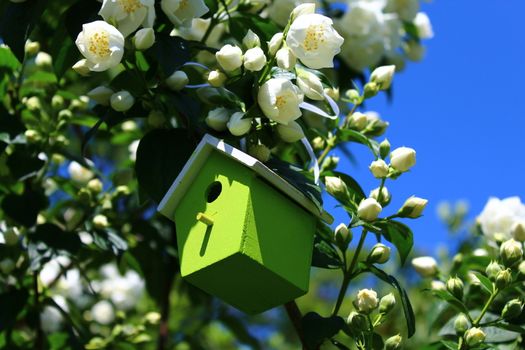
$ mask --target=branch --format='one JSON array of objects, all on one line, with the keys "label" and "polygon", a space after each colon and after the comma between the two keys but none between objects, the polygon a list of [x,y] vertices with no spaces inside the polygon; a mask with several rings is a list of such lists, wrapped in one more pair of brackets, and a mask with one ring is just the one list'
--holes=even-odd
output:
[{"label": "branch", "polygon": [[294,299],[291,301],[283,305],[293,326],[302,344],[302,348],[306,350],[307,348],[304,338],[304,335],[302,329],[302,315]]}]

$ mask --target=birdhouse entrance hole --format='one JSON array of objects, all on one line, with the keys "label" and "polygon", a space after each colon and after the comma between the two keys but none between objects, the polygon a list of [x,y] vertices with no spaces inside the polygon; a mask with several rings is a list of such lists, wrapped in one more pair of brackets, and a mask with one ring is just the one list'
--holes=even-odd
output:
[{"label": "birdhouse entrance hole", "polygon": [[211,203],[217,199],[221,193],[222,189],[222,184],[218,181],[214,181],[213,183],[209,185],[206,191],[206,199],[208,203]]}]

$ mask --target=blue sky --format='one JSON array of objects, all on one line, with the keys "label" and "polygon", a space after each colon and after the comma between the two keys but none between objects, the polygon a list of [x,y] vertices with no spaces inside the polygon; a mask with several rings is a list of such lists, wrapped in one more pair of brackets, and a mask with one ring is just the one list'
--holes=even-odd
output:
[{"label": "blue sky", "polygon": [[[422,6],[433,22],[435,37],[425,42],[428,52],[421,63],[410,63],[405,71],[395,77],[393,104],[389,104],[384,96],[377,97],[366,107],[379,113],[392,124],[386,134],[394,148],[403,145],[415,148],[417,152],[417,165],[411,172],[388,184],[394,200],[388,210],[396,210],[410,194],[430,199],[424,218],[409,222],[415,234],[416,245],[425,253],[434,253],[440,243],[451,242],[435,211],[440,201],[466,199],[470,205],[470,219],[474,219],[490,196],[505,197],[516,195],[525,198],[524,179],[525,126],[524,109],[525,65],[522,58],[525,53],[525,23],[522,15],[525,10],[525,2],[521,0],[508,0],[496,2],[437,0]],[[365,185],[365,192],[378,185],[366,168],[372,159],[368,152],[358,146],[353,146],[360,163],[356,167],[342,162],[343,169]],[[342,214],[336,220],[347,220]]]}]

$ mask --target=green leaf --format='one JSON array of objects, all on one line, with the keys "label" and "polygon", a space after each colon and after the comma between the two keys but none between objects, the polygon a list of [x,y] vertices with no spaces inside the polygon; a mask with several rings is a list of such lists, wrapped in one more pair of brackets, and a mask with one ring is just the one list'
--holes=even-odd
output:
[{"label": "green leaf", "polygon": [[4,106],[0,102],[0,132],[7,132],[12,140],[16,137],[16,136],[25,131],[25,126],[17,116],[10,114]]},{"label": "green leaf", "polygon": [[342,141],[346,142],[351,141],[362,144],[368,147],[373,153],[377,157],[379,153],[379,145],[377,141],[368,138],[368,137],[357,131],[349,129],[338,129],[337,133],[337,137]]},{"label": "green leaf", "polygon": [[447,291],[443,290],[431,290],[432,294],[436,297],[444,301],[445,301],[457,310],[465,314],[469,314],[469,311],[465,306],[464,304],[451,294]]},{"label": "green leaf", "polygon": [[9,71],[13,71],[19,68],[20,67],[20,63],[14,55],[10,49],[11,48],[3,46],[5,47],[0,47],[0,68],[8,69]]},{"label": "green leaf", "polygon": [[388,241],[392,243],[396,248],[400,257],[401,265],[404,265],[412,249],[414,243],[413,240],[413,234],[410,228],[404,224],[400,222],[392,220],[381,222],[376,222],[375,225],[381,228],[381,233],[384,238]]},{"label": "green leaf", "polygon": [[475,270],[474,274],[479,280],[484,289],[490,294],[492,294],[494,289],[494,287],[492,281],[490,281],[490,279],[481,273],[476,271]]},{"label": "green leaf", "polygon": [[48,203],[47,197],[42,192],[37,192],[26,186],[24,193],[20,195],[16,194],[9,194],[4,197],[1,204],[1,207],[5,214],[18,223],[24,226],[31,227],[36,223],[37,216],[39,212],[47,207]]},{"label": "green leaf", "polygon": [[129,91],[135,98],[142,96],[143,94],[147,92],[147,87],[144,82],[140,72],[133,70],[125,70],[119,74],[110,82],[110,86],[114,91],[125,90]]},{"label": "green leaf", "polygon": [[458,348],[458,344],[455,342],[447,340],[441,340],[440,343],[448,349],[451,350],[457,350]]},{"label": "green leaf", "polygon": [[179,69],[181,65],[189,61],[191,57],[190,52],[191,46],[189,42],[179,37],[173,37],[163,33],[158,33],[156,36],[155,45],[147,51],[152,53],[151,57],[155,57],[158,61],[166,77],[171,75],[175,70]]},{"label": "green leaf", "polygon": [[82,244],[79,237],[75,233],[69,232],[64,231],[59,227],[53,224],[45,223],[37,226],[35,232],[29,235],[29,240],[36,242],[41,242],[45,243],[49,247],[58,250],[63,250],[67,251],[72,254],[76,253],[80,249]]},{"label": "green leaf", "polygon": [[372,265],[368,265],[367,267],[372,273],[385,282],[393,286],[398,292],[400,296],[403,309],[405,316],[407,326],[408,338],[412,337],[415,333],[415,316],[407,293],[403,287],[399,283],[396,278],[388,274],[383,271]]},{"label": "green leaf", "polygon": [[141,140],[137,152],[137,157],[135,165],[135,169],[140,188],[156,203],[160,202],[192,153],[195,148],[195,143],[189,136],[188,131],[183,129],[157,129],[147,133]]},{"label": "green leaf", "polygon": [[38,158],[36,152],[29,147],[25,145],[17,145],[13,152],[9,156],[6,163],[15,179],[21,181],[25,179],[30,177],[35,176],[45,163],[44,161]]},{"label": "green leaf", "polygon": [[341,330],[346,327],[345,321],[340,316],[323,317],[314,312],[306,313],[301,320],[305,344],[308,349],[316,349],[326,340],[336,335]]},{"label": "green leaf", "polygon": [[251,29],[254,33],[258,35],[260,39],[263,51],[267,52],[267,43],[275,33],[279,32],[280,30],[272,21],[255,14],[243,13],[242,16],[236,17],[231,17],[228,22],[228,23],[231,34],[240,44],[247,32],[247,28]]},{"label": "green leaf", "polygon": [[314,237],[314,246],[313,250],[311,266],[322,268],[331,269],[335,269],[340,268],[343,264],[340,257],[335,248],[330,242],[323,238],[317,233],[316,233]]},{"label": "green leaf", "polygon": [[16,321],[19,314],[24,308],[24,306],[28,303],[29,295],[28,291],[24,289],[13,289],[4,293],[0,294],[0,310],[3,310],[0,313],[0,331],[3,331],[12,327],[13,327]]},{"label": "green leaf", "polygon": [[351,200],[355,203],[358,204],[367,197],[364,191],[358,182],[354,178],[347,174],[341,172],[335,171],[326,172],[322,175],[329,176],[333,176],[338,177],[346,184],[349,191]]}]

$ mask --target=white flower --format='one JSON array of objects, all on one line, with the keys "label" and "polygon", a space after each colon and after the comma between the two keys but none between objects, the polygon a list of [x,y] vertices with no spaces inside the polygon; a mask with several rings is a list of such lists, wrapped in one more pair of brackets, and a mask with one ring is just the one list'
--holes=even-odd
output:
[{"label": "white flower", "polygon": [[106,106],[109,105],[109,101],[111,96],[114,92],[113,90],[107,87],[103,86],[99,86],[87,92],[87,96],[98,104]]},{"label": "white flower", "polygon": [[424,257],[419,257],[415,258],[412,260],[412,264],[415,270],[423,277],[431,277],[435,275],[436,275],[437,271],[438,271],[437,264],[436,260],[432,257],[428,256],[422,256]]},{"label": "white flower", "polygon": [[265,55],[263,51],[260,47],[254,47],[247,50],[244,55],[244,66],[247,70],[252,71],[259,71],[265,66],[267,61]]},{"label": "white flower", "polygon": [[278,124],[276,128],[277,132],[279,136],[283,141],[292,143],[297,141],[305,137],[304,133],[301,127],[298,123],[294,121],[290,121],[287,125],[282,124]]},{"label": "white flower", "polygon": [[260,47],[261,43],[260,44],[260,39],[250,28],[247,33],[244,37],[242,41],[243,45],[248,49],[256,47]]},{"label": "white flower", "polygon": [[490,198],[483,210],[477,218],[477,222],[481,227],[482,233],[492,240],[496,234],[503,235],[504,239],[507,239],[511,237],[513,227],[518,221],[525,220],[525,206],[521,201],[519,197],[511,197],[501,200],[497,198]]},{"label": "white flower", "polygon": [[249,131],[251,127],[251,123],[252,119],[251,118],[247,118],[243,119],[244,115],[244,113],[240,112],[235,112],[230,118],[230,119],[227,124],[227,127],[231,134],[235,136],[241,136],[245,134]]},{"label": "white flower", "polygon": [[382,207],[375,198],[366,198],[359,203],[358,210],[358,217],[366,221],[372,221],[376,219],[382,211]]},{"label": "white flower", "polygon": [[117,309],[125,311],[134,308],[139,300],[142,296],[144,291],[144,281],[135,271],[131,270],[127,271],[124,275],[120,274],[116,266],[112,264],[107,264],[102,267],[100,272],[104,279],[101,281],[93,281],[93,287],[97,289],[103,297],[110,299]]},{"label": "white flower", "polygon": [[311,14],[315,13],[315,3],[303,3],[305,4],[301,4],[294,8],[289,17],[293,20],[302,15]]},{"label": "white flower", "polygon": [[186,26],[190,24],[192,19],[200,17],[207,13],[209,10],[204,1],[205,0],[161,0],[161,6],[162,10],[173,24],[178,25],[184,25]]},{"label": "white flower", "polygon": [[307,14],[298,17],[291,25],[286,38],[286,44],[301,61],[307,66],[314,69],[326,68],[333,67],[333,57],[339,53],[344,40],[332,26],[333,23],[331,19],[325,16],[317,14]]},{"label": "white flower", "polygon": [[242,50],[239,47],[228,44],[222,47],[215,55],[217,60],[220,65],[225,71],[230,72],[242,66],[243,60]]},{"label": "white flower", "polygon": [[391,166],[395,169],[401,172],[405,172],[415,165],[416,161],[416,153],[414,149],[406,147],[400,147],[391,152],[390,158],[391,156]]},{"label": "white flower", "polygon": [[269,53],[272,55],[276,54],[277,50],[279,50],[282,45],[283,41],[283,34],[284,33],[280,32],[273,35],[268,44]]},{"label": "white flower", "polygon": [[214,70],[209,72],[207,80],[210,85],[214,87],[219,87],[223,86],[223,85],[227,79],[227,77],[224,73],[219,70]]},{"label": "white flower", "polygon": [[44,52],[40,52],[36,55],[35,59],[35,63],[38,67],[43,68],[51,67],[52,65],[52,58],[48,53]]},{"label": "white flower", "polygon": [[95,21],[82,25],[83,30],[79,34],[75,42],[79,50],[86,59],[86,64],[91,71],[104,71],[110,68],[117,66],[120,62],[122,58],[124,50],[124,37],[115,27],[103,21]]},{"label": "white flower", "polygon": [[[59,331],[61,328],[64,320],[62,314],[56,307],[48,305],[44,307],[40,316],[40,325],[42,330],[47,333],[53,333]],[[67,312],[68,308],[67,303],[64,297],[60,295],[56,295],[52,297],[52,298],[57,305],[63,310]]]},{"label": "white flower", "polygon": [[372,311],[379,306],[379,300],[377,294],[374,290],[370,289],[363,289],[358,291],[356,300],[354,302],[355,306],[359,312],[368,313]]},{"label": "white flower", "polygon": [[43,285],[47,287],[58,277],[61,272],[61,270],[71,263],[68,257],[60,256],[51,260],[44,265],[39,273],[39,277]]},{"label": "white flower", "polygon": [[91,70],[90,69],[90,63],[89,65],[87,59],[80,59],[82,60],[77,61],[72,67],[73,70],[82,76],[88,76]]},{"label": "white flower", "polygon": [[206,124],[213,129],[219,131],[225,131],[227,128],[227,124],[230,118],[230,114],[229,110],[223,107],[219,107],[209,111],[207,116],[205,119]]},{"label": "white flower", "polygon": [[298,4],[303,1],[291,0],[279,0],[277,1],[273,1],[271,5],[268,8],[268,14],[269,18],[273,20],[276,23],[283,27],[287,24],[290,15],[293,10]]},{"label": "white flower", "polygon": [[126,37],[142,25],[142,26],[151,28],[154,24],[155,16],[155,0],[103,0],[102,6],[98,14],[103,17],[106,22],[116,23],[118,30]]},{"label": "white flower", "polygon": [[[183,26],[179,28],[174,30],[172,33],[181,37],[187,40],[199,41],[203,38],[209,27],[211,23],[211,18],[204,19],[200,18],[195,18],[191,20],[191,25],[187,26]],[[207,46],[216,47],[217,43],[218,43],[221,36],[224,31],[224,25],[218,24],[213,27],[205,42]]]},{"label": "white flower", "polygon": [[276,58],[277,66],[280,68],[291,71],[294,68],[296,64],[296,58],[292,51],[287,47],[282,47],[282,48],[278,50],[276,54]]},{"label": "white flower", "polygon": [[176,71],[172,74],[166,79],[166,83],[169,88],[175,91],[179,91],[183,89],[188,83],[189,79],[187,75],[184,71],[179,70],[177,71]]},{"label": "white flower", "polygon": [[110,302],[106,300],[102,300],[97,303],[92,307],[91,312],[93,319],[100,324],[107,325],[114,321],[115,315],[114,308]]},{"label": "white flower", "polygon": [[320,101],[325,99],[324,94],[324,89],[321,81],[319,77],[312,73],[304,70],[299,70],[296,81],[297,81],[297,85],[301,90],[305,96],[311,99]]},{"label": "white flower", "polygon": [[446,286],[444,282],[438,280],[435,280],[431,281],[431,289],[433,290],[440,291],[444,291],[446,290]]},{"label": "white flower", "polygon": [[405,202],[401,208],[398,213],[401,217],[416,218],[421,216],[429,200],[413,196],[408,198]]},{"label": "white flower", "polygon": [[374,161],[370,164],[369,168],[375,178],[383,178],[387,176],[389,171],[389,167],[383,159],[379,159],[375,161]]},{"label": "white flower", "polygon": [[395,65],[390,65],[388,66],[381,66],[377,68],[371,73],[370,80],[371,81],[379,85],[381,90],[385,90],[389,88],[392,82],[393,77],[395,72]]},{"label": "white flower", "polygon": [[417,14],[419,10],[419,0],[388,0],[387,10],[397,12],[399,16],[402,20],[410,22],[414,19]]},{"label": "white flower", "polygon": [[115,111],[122,112],[129,110],[133,105],[135,101],[134,97],[127,91],[126,90],[122,90],[111,95],[110,100],[110,104],[111,106]]},{"label": "white flower", "polygon": [[431,23],[429,18],[427,14],[423,12],[418,12],[413,22],[417,29],[418,35],[420,39],[429,39],[433,37],[434,35]]},{"label": "white flower", "polygon": [[298,87],[293,84],[288,80],[283,78],[274,78],[265,82],[260,88],[258,94],[258,103],[264,114],[269,118],[281,124],[287,124],[301,116],[301,112],[299,106],[303,101],[303,95]]},{"label": "white flower", "polygon": [[136,49],[139,50],[146,50],[150,48],[155,42],[155,33],[153,29],[151,28],[145,28],[138,30],[134,37],[134,44]]},{"label": "white flower", "polygon": [[73,161],[69,164],[68,169],[68,173],[72,180],[79,183],[87,183],[94,175],[92,171],[84,167],[78,163],[74,161]]},{"label": "white flower", "polygon": [[130,158],[132,161],[136,161],[136,156],[140,140],[136,140],[132,142],[131,142],[129,146],[128,145],[128,150],[130,154]]}]

